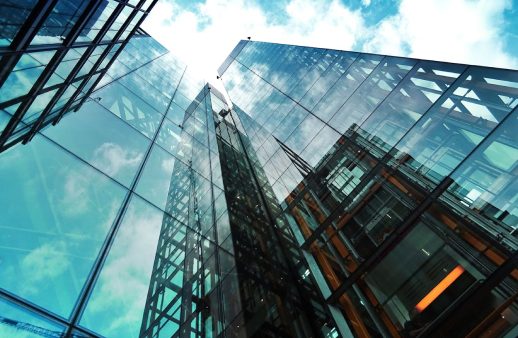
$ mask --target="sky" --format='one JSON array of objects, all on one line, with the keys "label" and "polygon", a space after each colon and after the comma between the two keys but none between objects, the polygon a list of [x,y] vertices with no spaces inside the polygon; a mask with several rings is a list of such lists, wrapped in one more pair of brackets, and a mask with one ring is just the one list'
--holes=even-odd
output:
[{"label": "sky", "polygon": [[210,0],[159,0],[142,26],[145,30],[176,55],[197,70],[208,80],[215,78],[217,69],[239,40],[249,37],[253,40],[385,54],[515,69],[518,69],[518,0],[404,0],[394,1],[372,0]]}]

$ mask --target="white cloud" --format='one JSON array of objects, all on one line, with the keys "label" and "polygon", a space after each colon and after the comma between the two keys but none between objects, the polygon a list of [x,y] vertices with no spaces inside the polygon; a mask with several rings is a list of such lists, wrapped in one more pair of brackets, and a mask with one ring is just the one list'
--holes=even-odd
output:
[{"label": "white cloud", "polygon": [[215,78],[215,71],[228,55],[238,41],[249,36],[256,40],[282,43],[299,44],[340,49],[351,49],[358,35],[362,35],[365,28],[364,23],[359,11],[352,11],[338,1],[327,2],[312,0],[294,0],[288,3],[285,8],[286,20],[281,23],[269,13],[265,12],[255,1],[235,0],[207,0],[197,6],[196,11],[184,10],[172,1],[162,1],[157,4],[144,24],[144,29],[181,58],[208,76],[211,81]]},{"label": "white cloud", "polygon": [[[216,70],[239,40],[251,36],[252,40],[294,44],[350,50],[366,51],[397,55],[510,68],[518,67],[517,58],[506,53],[502,40],[503,12],[510,7],[510,2],[505,0],[421,0],[402,0],[399,4],[397,14],[383,19],[374,26],[368,27],[362,9],[352,10],[339,1],[293,0],[287,2],[281,14],[268,12],[253,0],[206,0],[192,9],[184,9],[172,0],[157,3],[144,25],[146,30],[172,51],[208,77],[213,82]],[[363,8],[371,5],[371,0],[362,0]]]},{"label": "white cloud", "polygon": [[114,143],[107,142],[102,144],[100,147],[95,150],[94,154],[93,165],[111,176],[115,176],[123,169],[129,167],[135,167],[142,161],[143,155],[138,153],[129,151]]},{"label": "white cloud", "polygon": [[[90,327],[107,336],[133,336],[137,334],[141,322],[149,286],[149,281],[153,266],[158,239],[162,223],[162,214],[155,209],[146,205],[138,206],[130,205],[102,271],[84,316]],[[113,314],[112,318],[106,314]]]},{"label": "white cloud", "polygon": [[24,275],[24,292],[28,294],[33,294],[38,293],[41,289],[41,283],[61,275],[69,268],[70,263],[66,254],[67,250],[66,242],[61,241],[46,243],[29,252],[21,261],[21,270]]},{"label": "white cloud", "polygon": [[169,157],[171,158],[163,159],[161,162],[161,167],[164,172],[168,174],[172,173],[174,169],[175,159],[174,157]]},{"label": "white cloud", "polygon": [[398,13],[394,16],[384,19],[371,34],[364,46],[367,51],[408,56],[419,58],[509,68],[518,68],[518,59],[506,53],[502,39],[502,30],[504,26],[503,12],[511,6],[510,2],[505,0],[481,0],[477,1],[461,0],[454,1],[448,0],[425,0],[419,1],[403,0],[400,4]]},{"label": "white cloud", "polygon": [[80,171],[76,172],[68,171],[66,174],[62,197],[60,200],[63,212],[68,215],[76,215],[87,212],[90,201],[88,188],[91,184],[88,179],[87,175]]}]

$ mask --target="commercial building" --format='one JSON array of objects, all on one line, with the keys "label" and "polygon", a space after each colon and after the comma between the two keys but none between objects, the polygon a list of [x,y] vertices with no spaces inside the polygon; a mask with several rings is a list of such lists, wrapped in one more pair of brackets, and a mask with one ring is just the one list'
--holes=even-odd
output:
[{"label": "commercial building", "polygon": [[339,330],[344,336],[514,337],[517,331],[517,189],[517,137],[513,131],[518,127],[518,72],[514,71],[412,59],[256,42],[241,41],[219,70],[234,107],[233,116],[240,121],[241,135],[245,135],[256,166],[262,168],[267,179],[262,183],[265,192],[272,188],[283,211],[272,213],[281,234],[286,221],[309,267],[308,273],[317,285],[332,315],[338,308],[346,319],[350,332]]},{"label": "commercial building", "polygon": [[[17,118],[23,144],[16,144],[19,136],[8,136],[0,158],[0,336],[24,336],[187,337],[513,337],[517,335],[518,149],[518,71],[315,48],[246,41],[240,41],[218,70],[227,94],[218,92],[136,27],[119,51],[100,69],[88,90],[74,85],[74,97],[60,105],[49,93],[50,105],[33,114],[49,123],[35,124],[25,117],[40,77],[24,92],[14,93],[15,86],[6,81],[0,91],[13,97],[1,102],[4,136]],[[99,8],[128,7],[132,12],[150,8],[143,1],[133,4],[99,1]],[[25,106],[24,110],[10,110],[5,102]],[[55,93],[74,82],[68,77]],[[5,73],[6,80],[19,70],[15,67]]]},{"label": "commercial building", "polygon": [[128,1],[110,0],[49,0],[1,0],[0,7],[0,106],[3,111],[0,116],[0,126],[2,130],[0,137],[0,152],[19,142],[27,142],[44,126],[58,123],[65,113],[81,105],[98,83],[133,35],[146,35],[139,27],[157,0]]}]

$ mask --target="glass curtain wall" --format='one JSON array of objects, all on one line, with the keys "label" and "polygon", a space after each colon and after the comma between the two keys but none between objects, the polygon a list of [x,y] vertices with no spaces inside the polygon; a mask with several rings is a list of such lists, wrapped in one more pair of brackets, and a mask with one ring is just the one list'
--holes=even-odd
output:
[{"label": "glass curtain wall", "polygon": [[264,190],[271,186],[281,209],[274,217],[286,217],[294,240],[302,251],[309,268],[306,276],[316,284],[330,309],[340,309],[352,333],[358,337],[381,336],[410,337],[438,336],[459,337],[514,337],[518,329],[517,277],[518,217],[517,181],[518,139],[511,131],[517,129],[518,71],[269,43],[241,41],[220,68],[220,74],[234,107],[233,116],[238,117],[249,141],[249,152],[257,155],[255,161],[265,174]]},{"label": "glass curtain wall", "polygon": [[227,209],[223,189],[209,88],[185,66],[164,51],[163,47],[150,37],[133,37],[96,89],[77,111],[66,115],[58,127],[41,129],[29,144],[12,147],[0,154],[0,201],[3,207],[0,217],[1,238],[0,301],[0,336],[14,337],[38,334],[46,336],[107,337],[217,336],[226,330],[232,318],[228,313],[230,305],[240,310],[239,297],[235,297],[228,285],[235,278]]},{"label": "glass curtain wall", "polygon": [[[138,28],[156,2],[151,0],[132,1],[112,0],[75,1],[69,0],[26,0],[22,1],[0,0],[0,152],[19,142],[27,143],[32,139],[38,130],[47,125],[58,123],[65,113],[77,108],[89,95],[133,36],[148,36]],[[162,47],[162,55],[166,52]]]}]

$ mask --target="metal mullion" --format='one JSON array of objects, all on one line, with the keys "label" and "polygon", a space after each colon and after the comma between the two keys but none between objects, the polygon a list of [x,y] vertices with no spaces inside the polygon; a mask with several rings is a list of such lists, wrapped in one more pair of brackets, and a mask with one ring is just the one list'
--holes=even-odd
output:
[{"label": "metal mullion", "polygon": [[53,0],[49,1],[45,0],[39,0],[24,23],[20,28],[9,47],[15,54],[3,56],[0,62],[0,87],[2,86],[19,60],[22,54],[15,52],[19,52],[26,48],[37,33],[54,8],[58,1],[59,0]]},{"label": "metal mullion", "polygon": [[[279,247],[284,263],[286,263],[288,271],[295,277],[297,274],[292,265],[291,253],[285,248],[284,243],[276,222],[269,205],[262,186],[261,186],[257,176],[256,170],[253,165],[242,137],[240,133],[237,133],[237,141],[243,150],[244,160],[243,166],[244,166],[243,170],[248,170],[259,201],[263,204],[265,213],[265,222],[273,233],[275,244]],[[304,289],[301,286],[297,280],[290,280],[291,284],[295,287],[297,294],[301,296],[305,295]],[[304,311],[305,315],[309,316],[313,312],[310,306],[304,300],[300,305]],[[309,322],[309,327],[312,332],[318,332],[318,329],[312,321]],[[235,126],[236,124],[234,120],[235,119],[234,114],[230,114],[230,118]],[[223,333],[228,331],[228,327],[223,329]],[[237,270],[237,262],[236,264],[236,272]],[[233,151],[234,154],[237,151]]]},{"label": "metal mullion", "polygon": [[63,47],[59,49],[46,66],[43,72],[38,78],[35,84],[33,85],[28,94],[28,99],[20,105],[4,130],[0,138],[0,146],[7,142],[11,134],[15,129],[19,122],[22,120],[25,113],[35,99],[35,94],[41,90],[46,82],[55,71],[61,62],[67,52],[67,48],[71,46],[72,42],[77,38],[84,26],[100,4],[102,0],[96,0],[89,3],[84,10],[83,13],[74,26],[64,41]]},{"label": "metal mullion", "polygon": [[[124,199],[116,217],[103,245],[99,251],[98,257],[92,268],[87,280],[85,281],[83,289],[74,308],[70,317],[71,325],[67,331],[66,336],[70,335],[72,326],[76,326],[84,310],[92,292],[106,260],[117,233],[121,225],[128,206],[138,182],[153,148],[155,141],[158,137],[161,127],[165,119],[165,115],[164,115],[152,139],[141,163]],[[177,89],[176,87],[172,97],[174,98]],[[185,68],[180,81],[180,83],[185,73]],[[169,105],[172,103],[173,99],[171,99]]]},{"label": "metal mullion", "polygon": [[[0,103],[0,109],[4,109],[9,107],[13,105],[24,101],[28,98],[28,94],[23,95],[10,100]],[[36,95],[37,96],[48,92],[61,87],[62,86],[66,84],[67,83],[59,83],[54,85],[46,87],[40,90]],[[87,77],[91,78],[87,76],[90,74],[86,74],[84,75],[79,77],[73,80],[76,80],[70,83],[74,83],[83,80]],[[101,70],[97,70],[90,75],[95,75],[99,74],[103,71]]]},{"label": "metal mullion", "polygon": [[19,102],[23,102],[28,96],[26,93],[25,95],[14,98],[4,102],[0,103],[0,109],[4,109]]},{"label": "metal mullion", "polygon": [[[368,258],[347,278],[345,282],[340,285],[326,301],[330,303],[336,302],[341,295],[348,289],[365,273],[375,264],[385,257],[391,249],[401,241],[417,224],[417,220],[433,203],[437,201],[440,195],[454,182],[450,174],[444,178],[428,196],[405,218],[400,227],[393,232],[378,248],[372,255]],[[509,119],[518,108],[515,108],[504,117],[497,127],[493,128],[479,144],[474,147],[452,171],[452,173],[470,158],[478,149],[482,147],[489,138],[499,129],[498,127],[504,124],[507,119]]]},{"label": "metal mullion", "polygon": [[[60,44],[49,44],[47,45],[41,45],[31,46],[27,48],[24,52],[25,53],[29,53],[42,51],[55,50],[60,48],[64,48],[64,46]],[[78,42],[74,41],[69,46],[65,47],[68,50],[74,48],[78,48],[87,47],[91,46],[93,42],[83,41]],[[102,41],[98,43],[96,44],[98,45],[106,45],[111,43],[111,41]]]},{"label": "metal mullion", "polygon": [[[137,24],[135,26],[133,31],[129,35],[121,44],[119,48],[112,57],[106,66],[100,71],[100,75],[77,105],[76,104],[75,110],[79,109],[86,101],[92,93],[96,87],[108,70],[118,57],[133,36],[136,30],[146,18],[147,14],[144,14]],[[57,124],[61,119],[65,113],[67,108],[68,110],[72,104],[68,104],[63,107],[61,113],[52,121],[53,125]],[[162,54],[139,67],[130,71],[130,73],[155,60],[166,54]],[[150,9],[155,5],[158,0],[156,0],[150,5]],[[105,51],[106,54],[106,56],[109,52],[108,47]],[[104,59],[105,55],[103,55],[99,59]],[[114,79],[115,82],[120,77]],[[94,64],[94,68],[99,66],[95,65]],[[98,61],[99,64],[103,61]]]},{"label": "metal mullion", "polygon": [[[69,85],[75,77],[79,71],[86,63],[108,29],[119,16],[125,6],[124,4],[119,4],[109,18],[105,23],[92,42],[88,44],[88,48],[81,57],[65,80],[66,85],[60,88],[40,115],[37,121],[33,125],[27,136],[23,141],[23,143],[30,142],[42,125],[46,118],[51,112],[55,105],[67,89]],[[85,83],[79,86],[74,93],[68,100],[64,107],[68,109],[71,104],[77,97],[86,83],[86,80]],[[90,9],[90,17],[100,4],[100,0],[96,0],[97,2],[94,8]],[[88,21],[89,17],[88,17],[77,31],[77,34],[79,34]],[[131,14],[127,21],[132,18]],[[77,35],[71,40],[74,41]]]},{"label": "metal mullion", "polygon": [[518,250],[493,272],[487,279],[476,282],[470,287],[445,310],[428,325],[425,328],[417,337],[426,337],[439,325],[446,320],[449,315],[455,312],[460,308],[471,305],[477,306],[480,302],[481,298],[501,283],[504,278],[508,277],[518,264]]},{"label": "metal mullion", "polygon": [[[121,44],[121,45],[115,54],[114,54],[102,73],[85,94],[79,105],[80,107],[83,103],[89,97],[93,90],[103,77],[106,72],[114,61],[118,57],[137,29],[148,15],[145,13],[135,25],[133,29],[125,40]],[[60,121],[63,116],[70,108],[74,101],[88,81],[84,81],[64,106],[61,110],[57,117],[54,118],[52,123],[55,125]],[[138,9],[144,4],[146,0],[141,0],[137,6],[124,23],[114,37],[112,41],[118,41],[119,37],[123,34],[125,30],[139,11]],[[91,69],[95,71],[104,60],[115,43],[113,43],[111,48],[107,48],[101,55]],[[98,35],[100,41],[105,32]],[[111,24],[106,26],[105,24],[106,32]],[[30,135],[31,139],[34,135]],[[156,1],[152,4],[156,3]]]},{"label": "metal mullion", "polygon": [[53,313],[46,309],[27,301],[20,297],[4,289],[0,288],[0,299],[2,297],[15,304],[37,315],[41,316],[50,321],[57,323],[66,327],[69,327],[70,323],[64,318]]},{"label": "metal mullion", "polygon": [[[391,149],[385,153],[385,155],[380,159],[376,159],[377,163],[367,174],[349,195],[355,192],[360,192],[374,177],[379,171],[382,168],[390,172],[393,168],[388,163],[391,157],[391,153],[395,149],[397,145],[413,128],[418,122],[424,116],[436,105],[432,104],[410,128],[405,133]],[[447,97],[454,89],[456,84],[464,80],[467,76],[469,67],[466,67],[463,71],[451,85],[448,90],[441,95],[436,102],[440,100],[442,96]],[[301,247],[306,250],[308,249],[310,244],[326,229],[321,224],[303,244]],[[337,209],[344,207],[347,203],[347,198],[341,202],[337,208],[333,210],[323,223],[327,223],[326,227],[331,224],[341,211]],[[345,135],[342,135],[349,143],[361,149],[370,154],[369,150],[355,142],[355,139]],[[302,194],[298,194],[293,202],[288,205],[288,209],[290,209],[295,205],[294,201],[299,201],[303,198]],[[405,182],[409,181],[404,174]],[[415,186],[415,184],[411,182],[411,186]],[[399,170],[394,170],[394,172],[399,172]],[[419,188],[423,188],[420,185]]]},{"label": "metal mullion", "polygon": [[400,226],[384,241],[378,247],[375,252],[366,259],[356,270],[352,272],[342,284],[328,297],[327,302],[332,304],[336,302],[343,294],[346,291],[374,265],[385,257],[405,236],[409,232],[414,228],[417,223],[416,221],[421,215],[452,182],[451,178],[448,177],[442,181],[440,185],[436,187],[432,193],[427,196],[419,206],[412,211],[409,216],[407,216]]}]

